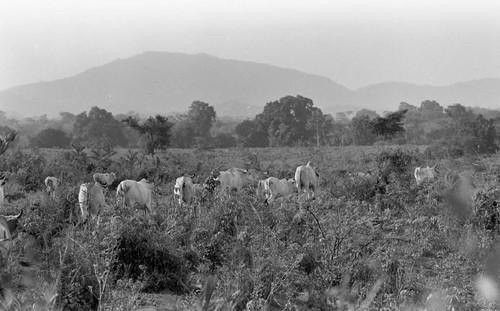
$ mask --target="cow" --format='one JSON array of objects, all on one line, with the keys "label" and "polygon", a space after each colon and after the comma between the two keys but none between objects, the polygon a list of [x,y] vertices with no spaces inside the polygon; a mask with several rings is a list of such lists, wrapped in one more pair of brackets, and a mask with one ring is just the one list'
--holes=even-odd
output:
[{"label": "cow", "polygon": [[295,174],[295,184],[298,190],[299,194],[304,190],[305,190],[309,198],[311,198],[311,191],[314,199],[315,192],[319,185],[319,175],[310,162],[308,162],[307,165],[297,167]]},{"label": "cow", "polygon": [[428,166],[423,168],[419,167],[415,168],[414,174],[415,180],[416,178],[417,185],[421,184],[424,180],[429,179],[434,179],[436,176],[437,171],[436,169],[438,165],[437,163],[436,165],[435,165],[431,167]]},{"label": "cow", "polygon": [[103,191],[104,189],[102,184],[98,182],[93,183],[85,183],[81,185],[78,197],[81,212],[83,221],[87,220],[88,215],[97,216],[101,209],[107,206],[105,202],[104,192]]},{"label": "cow", "polygon": [[44,182],[47,188],[46,189],[48,194],[51,198],[55,199],[57,190],[60,182],[58,178],[50,176],[46,177]]},{"label": "cow", "polygon": [[245,187],[252,185],[258,181],[259,175],[257,171],[253,169],[247,170],[236,168],[231,168],[226,171],[220,171],[218,177],[214,179],[220,182],[221,187],[224,188],[234,189],[238,191]]},{"label": "cow", "polygon": [[138,182],[133,180],[124,180],[118,185],[116,193],[116,197],[123,197],[123,205],[133,207],[137,205],[139,208],[143,208],[145,212],[152,214],[152,196],[153,184],[148,183],[146,179],[142,179],[142,180]]},{"label": "cow", "polygon": [[112,184],[116,177],[115,173],[95,173],[93,176],[94,181],[106,187],[107,187]]},{"label": "cow", "polygon": [[266,203],[272,203],[276,197],[280,195],[285,196],[293,192],[295,187],[295,179],[279,179],[275,177],[268,177],[264,182],[264,190],[266,194]]},{"label": "cow", "polygon": [[5,198],[4,191],[4,186],[6,182],[7,179],[4,173],[1,173],[0,176],[0,207],[3,206],[4,202],[4,196]]},{"label": "cow", "polygon": [[177,178],[174,187],[174,195],[179,198],[178,199],[179,204],[181,204],[185,203],[189,205],[192,203],[194,196],[194,185],[191,178],[189,177],[182,176]]},{"label": "cow", "polygon": [[8,216],[0,215],[0,250],[2,254],[2,258],[6,259],[13,245],[13,240],[17,238],[19,233],[22,229],[19,219],[23,212],[21,211],[18,215],[12,216]]},{"label": "cow", "polygon": [[226,171],[228,172],[232,172],[232,173],[236,172],[240,174],[242,181],[242,186],[245,187],[252,185],[254,185],[258,182],[259,178],[261,175],[257,170],[253,169],[248,169],[248,170],[237,168],[231,168]]},{"label": "cow", "polygon": [[256,194],[259,195],[265,191],[265,183],[267,179],[263,179],[258,181],[256,190]]}]

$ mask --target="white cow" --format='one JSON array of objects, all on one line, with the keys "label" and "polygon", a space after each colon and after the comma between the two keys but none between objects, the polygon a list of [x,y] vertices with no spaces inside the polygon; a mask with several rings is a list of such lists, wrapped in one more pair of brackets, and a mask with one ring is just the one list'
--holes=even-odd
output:
[{"label": "white cow", "polygon": [[189,177],[182,176],[182,177],[177,178],[174,187],[174,193],[178,198],[179,205],[180,204],[185,203],[189,205],[192,203],[194,196],[194,185],[191,178]]},{"label": "white cow", "polygon": [[116,177],[115,173],[95,173],[93,176],[94,181],[102,185],[107,187],[107,186],[111,185],[116,178]]},{"label": "white cow", "polygon": [[310,162],[308,162],[307,165],[297,167],[295,174],[295,181],[299,194],[305,189],[309,199],[311,196],[311,191],[314,198],[315,192],[319,185],[319,175],[314,168]]},{"label": "white cow", "polygon": [[429,179],[434,179],[436,176],[437,171],[436,169],[438,165],[437,163],[436,165],[435,165],[431,167],[428,166],[424,168],[418,167],[415,169],[414,174],[417,184],[417,185],[421,184],[424,180]]},{"label": "white cow", "polygon": [[44,182],[47,188],[46,189],[48,194],[51,198],[55,199],[57,190],[60,182],[58,178],[50,176],[46,177],[46,178]]},{"label": "white cow", "polygon": [[89,215],[96,216],[102,208],[106,207],[105,199],[103,190],[103,186],[98,182],[93,183],[85,183],[81,185],[78,197],[81,212],[82,216],[82,220],[85,221]]},{"label": "white cow", "polygon": [[292,193],[295,187],[295,179],[279,179],[275,177],[270,177],[264,181],[264,190],[266,194],[266,203],[272,203],[276,197],[280,195],[285,196]]},{"label": "white cow", "polygon": [[259,195],[265,191],[265,183],[267,179],[263,179],[258,181],[256,190],[256,194]]},{"label": "white cow", "polygon": [[236,189],[238,192],[242,188],[247,186],[252,185],[258,181],[259,175],[257,171],[253,169],[247,170],[236,168],[231,168],[226,171],[220,171],[218,177],[214,180],[219,181],[222,188]]},{"label": "white cow", "polygon": [[139,208],[143,208],[145,212],[152,213],[152,196],[153,184],[148,183],[146,179],[143,179],[139,182],[132,180],[125,180],[120,183],[117,188],[116,197],[123,197],[123,205],[134,207],[138,205]]}]

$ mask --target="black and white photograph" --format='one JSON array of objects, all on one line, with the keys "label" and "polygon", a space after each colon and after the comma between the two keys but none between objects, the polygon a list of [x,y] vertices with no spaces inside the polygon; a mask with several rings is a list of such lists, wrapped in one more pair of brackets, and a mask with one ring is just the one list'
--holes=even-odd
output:
[{"label": "black and white photograph", "polygon": [[500,310],[500,0],[442,0],[206,0],[2,0],[0,8],[0,311],[303,311],[345,311],[350,310],[419,311]]}]

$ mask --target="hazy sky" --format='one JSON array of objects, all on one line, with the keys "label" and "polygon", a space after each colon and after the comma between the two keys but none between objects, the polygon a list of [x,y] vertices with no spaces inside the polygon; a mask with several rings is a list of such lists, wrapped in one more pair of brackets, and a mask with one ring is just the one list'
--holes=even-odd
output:
[{"label": "hazy sky", "polygon": [[148,51],[164,51],[190,53],[205,53],[223,58],[260,62],[325,76],[340,84],[352,89],[379,82],[398,81],[422,84],[441,85],[489,77],[500,77],[500,1],[492,0],[453,1],[449,0],[387,1],[373,0],[320,1],[308,0],[279,0],[275,1],[253,0],[178,1],[124,0],[117,1],[91,0],[1,0],[0,8],[0,90],[17,85],[66,77],[119,58],[126,58]]}]

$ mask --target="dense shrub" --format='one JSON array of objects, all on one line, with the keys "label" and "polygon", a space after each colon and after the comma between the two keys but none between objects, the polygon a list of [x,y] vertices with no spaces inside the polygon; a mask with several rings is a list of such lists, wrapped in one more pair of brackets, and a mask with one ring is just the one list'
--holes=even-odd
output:
[{"label": "dense shrub", "polygon": [[117,251],[117,260],[114,267],[115,273],[117,278],[129,277],[135,279],[142,280],[144,290],[150,292],[158,292],[166,289],[178,293],[184,293],[188,288],[186,287],[188,271],[186,261],[178,250],[167,231],[156,226],[149,226],[148,221],[138,218],[134,218],[129,221],[121,228]]}]

